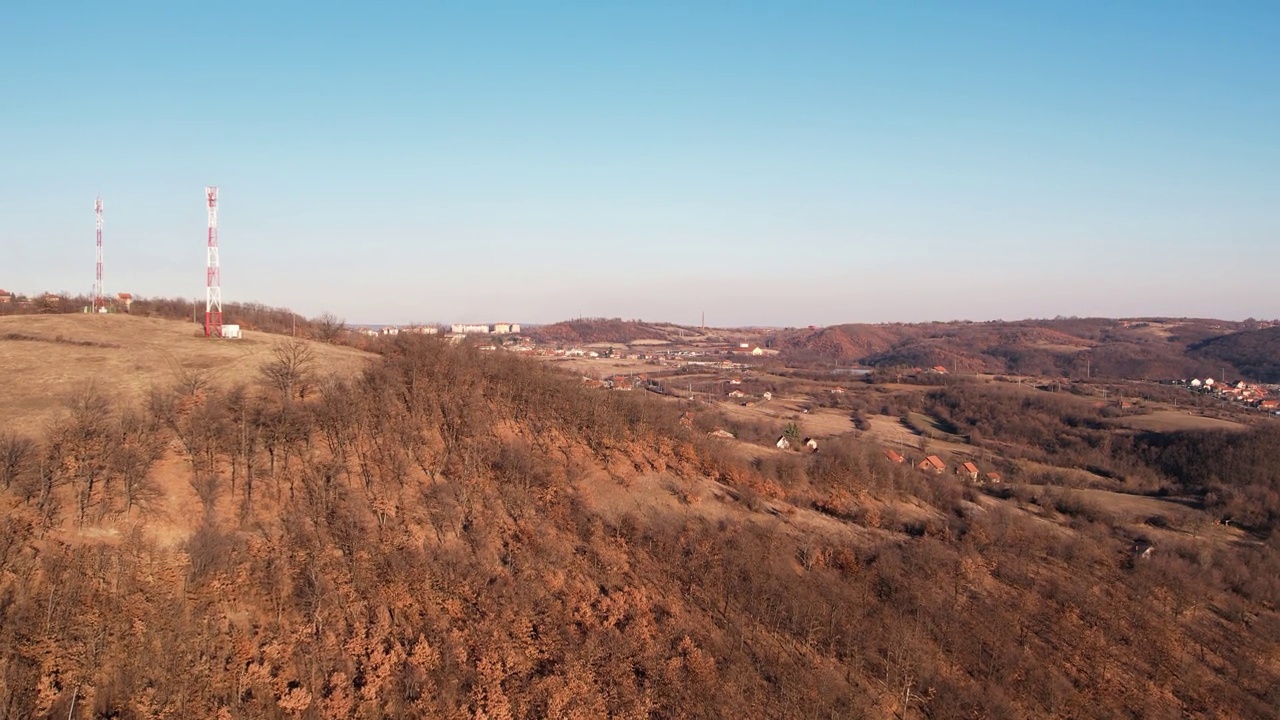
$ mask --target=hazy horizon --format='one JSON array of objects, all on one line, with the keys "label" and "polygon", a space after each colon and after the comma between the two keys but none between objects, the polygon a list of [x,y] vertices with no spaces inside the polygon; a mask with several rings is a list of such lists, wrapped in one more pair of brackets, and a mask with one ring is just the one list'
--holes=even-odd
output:
[{"label": "hazy horizon", "polygon": [[904,5],[630,7],[481,5],[348,7],[324,2],[273,6],[231,2],[204,8],[145,3],[6,8],[0,27],[0,138],[0,288],[88,293],[93,281],[93,199],[105,200],[105,289],[149,296],[204,297],[204,185],[219,185],[223,298],[288,307],[310,316],[328,310],[354,324],[504,321],[547,323],[577,317],[617,317],[727,327],[1072,316],[1262,318],[1279,314],[1280,148],[1273,135],[1280,117],[1280,8],[1264,4],[1123,6],[1089,3],[1058,7],[936,3]]}]

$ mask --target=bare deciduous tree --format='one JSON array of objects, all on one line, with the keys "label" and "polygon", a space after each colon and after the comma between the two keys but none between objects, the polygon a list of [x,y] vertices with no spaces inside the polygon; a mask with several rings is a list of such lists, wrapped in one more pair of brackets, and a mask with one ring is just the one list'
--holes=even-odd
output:
[{"label": "bare deciduous tree", "polygon": [[281,400],[286,402],[298,399],[305,399],[317,381],[315,371],[316,360],[313,348],[306,341],[294,340],[276,344],[272,350],[273,359],[263,364],[260,369],[261,378],[264,384],[278,393]]},{"label": "bare deciduous tree", "polygon": [[32,470],[36,459],[37,445],[33,440],[11,433],[0,435],[0,486],[7,490],[15,484],[22,486],[24,480]]},{"label": "bare deciduous tree", "polygon": [[330,343],[339,338],[346,330],[346,322],[332,313],[326,311],[311,321],[314,329],[315,337],[323,342]]}]

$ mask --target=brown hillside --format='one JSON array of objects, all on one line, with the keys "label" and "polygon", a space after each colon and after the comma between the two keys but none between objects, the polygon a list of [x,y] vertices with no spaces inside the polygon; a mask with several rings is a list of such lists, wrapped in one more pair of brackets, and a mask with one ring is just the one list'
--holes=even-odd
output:
[{"label": "brown hillside", "polygon": [[857,362],[869,356],[886,351],[902,340],[905,326],[882,326],[849,324],[835,326],[809,331],[796,331],[778,334],[773,339],[773,346],[784,350],[811,353],[845,362]]},{"label": "brown hillside", "polygon": [[618,319],[578,319],[532,328],[527,333],[540,342],[552,344],[581,344],[601,342],[626,343],[638,340],[669,340],[668,332],[648,324],[636,321],[625,321]]},{"label": "brown hillside", "polygon": [[[944,366],[966,372],[1083,376],[1087,372],[1097,376],[1154,379],[1185,377],[1208,372],[1212,365],[1206,352],[1189,352],[1189,344],[1230,331],[1239,324],[1206,320],[1122,320],[1084,319],[872,325],[843,325],[815,330],[776,331],[769,339],[770,344],[783,350],[792,361],[830,361],[886,368]],[[1226,354],[1223,358],[1229,366],[1236,355]]]},{"label": "brown hillside", "polygon": [[[1014,444],[1025,463],[1117,461],[1108,474],[1144,467],[1143,481],[1191,491],[1221,457],[1231,472],[1201,494],[1235,513],[1252,529],[1215,532],[1200,509],[1154,498],[1112,512],[1103,506],[1119,493],[1088,493],[1028,481],[986,492],[950,474],[925,474],[894,462],[855,433],[823,438],[820,452],[789,452],[706,435],[713,411],[644,393],[600,391],[523,358],[403,335],[382,345],[382,358],[308,390],[271,354],[247,387],[166,385],[139,413],[81,395],[36,442],[0,434],[0,716],[12,718],[547,718],[894,717],[905,718],[1270,717],[1276,705],[1280,555],[1261,538],[1280,522],[1265,461],[1275,435],[1246,432],[1112,449],[1091,404],[1013,386],[996,395],[966,386],[876,399],[890,411],[950,429],[930,452],[983,451]],[[50,355],[83,346],[44,342]],[[1159,544],[1149,557],[1134,552],[1153,537]]]},{"label": "brown hillside", "polygon": [[1280,327],[1267,328],[1234,333],[1206,340],[1192,346],[1192,354],[1211,363],[1224,363],[1239,369],[1241,374],[1257,381],[1280,384]]}]

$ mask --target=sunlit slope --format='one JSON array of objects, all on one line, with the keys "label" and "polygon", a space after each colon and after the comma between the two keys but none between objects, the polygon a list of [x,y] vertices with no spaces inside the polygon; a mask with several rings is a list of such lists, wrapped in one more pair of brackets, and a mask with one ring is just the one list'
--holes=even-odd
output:
[{"label": "sunlit slope", "polygon": [[[0,317],[0,430],[36,434],[59,414],[68,395],[91,383],[107,395],[123,402],[142,401],[152,386],[173,384],[185,371],[206,371],[214,382],[229,383],[254,380],[261,365],[271,357],[274,346],[291,339],[250,331],[240,341],[203,338],[200,326],[193,323],[119,315],[64,314],[58,315]],[[371,356],[354,349],[311,343],[319,372],[339,372],[361,368]]]}]

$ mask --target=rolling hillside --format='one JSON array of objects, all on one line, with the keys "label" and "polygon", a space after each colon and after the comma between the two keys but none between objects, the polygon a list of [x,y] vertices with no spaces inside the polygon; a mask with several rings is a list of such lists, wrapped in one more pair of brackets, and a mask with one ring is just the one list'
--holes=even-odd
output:
[{"label": "rolling hillside", "polygon": [[928,367],[940,365],[963,372],[1004,373],[1108,377],[1143,379],[1181,378],[1220,372],[1222,363],[1235,370],[1235,361],[1245,359],[1224,347],[1218,355],[1190,351],[1191,345],[1205,342],[1206,338],[1229,337],[1241,324],[1214,320],[1114,319],[1071,319],[1005,322],[868,325],[843,325],[813,330],[777,331],[767,341],[796,361],[858,363],[874,367]]},{"label": "rolling hillside", "polygon": [[1191,354],[1210,363],[1224,363],[1237,369],[1246,376],[1268,383],[1280,383],[1280,326],[1235,333],[1202,341],[1191,346]]},{"label": "rolling hillside", "polygon": [[782,352],[784,360],[792,365],[858,364],[882,368],[946,366],[959,372],[1143,379],[1167,379],[1219,375],[1225,365],[1231,376],[1263,381],[1280,376],[1274,361],[1279,329],[1256,329],[1257,323],[1196,319],[1141,318],[1137,319],[1073,318],[1046,320],[896,324],[848,324],[806,329],[704,329],[617,319],[579,319],[531,329],[530,334],[540,342],[551,344],[629,343],[712,344],[730,342],[755,342]]},{"label": "rolling hillside", "polygon": [[[878,396],[875,404],[960,432],[930,441],[933,453],[953,444],[989,465],[1002,447],[1015,447],[1031,482],[986,489],[889,461],[876,440],[851,429],[822,439],[821,452],[785,452],[771,445],[782,421],[765,429],[766,446],[708,435],[722,420],[710,409],[638,393],[601,391],[535,361],[409,335],[386,340],[377,357],[312,345],[314,369],[335,373],[329,383],[304,385],[283,367],[274,337],[216,344],[193,336],[194,326],[123,318],[63,317],[5,330],[6,367],[24,365],[3,387],[32,384],[6,418],[34,432],[0,436],[0,718],[573,718],[863,717],[936,718],[1270,717],[1280,699],[1279,553],[1273,547],[1280,514],[1267,464],[1275,428],[1203,437],[1175,434],[1156,444],[1111,432],[1089,402],[1009,385],[988,393],[979,385]],[[1110,489],[1138,480],[1164,496],[1050,485],[1074,459],[1113,465]],[[37,398],[66,396],[91,376],[108,379],[122,375],[116,398],[53,415]],[[1217,530],[1209,513],[1166,495],[1212,493],[1216,507],[1258,509]],[[181,371],[230,364],[213,383],[188,383]],[[1205,479],[1220,457],[1231,474]]]}]

